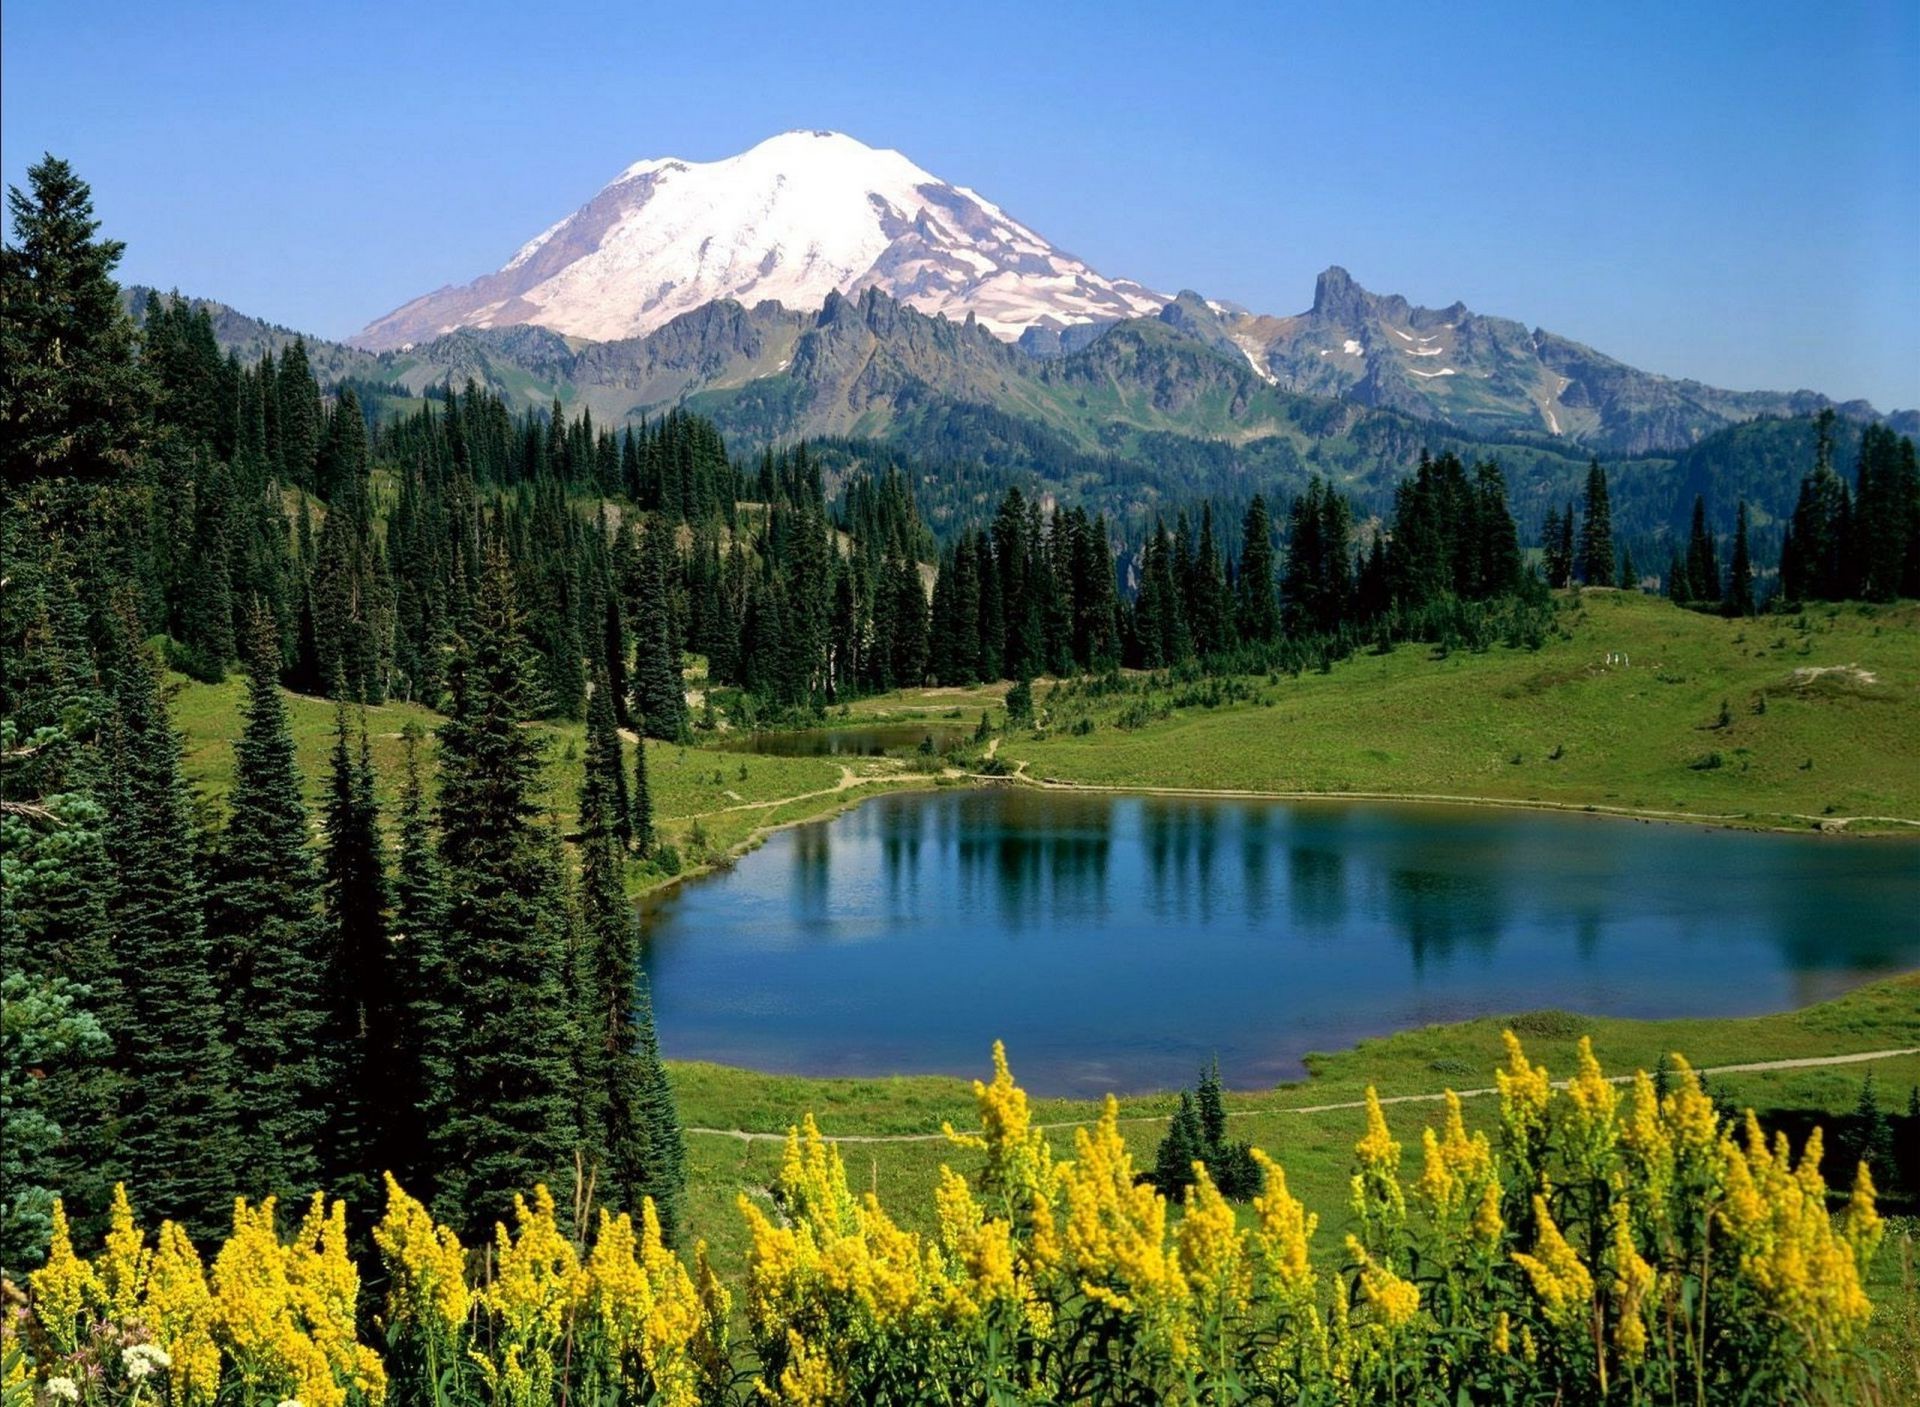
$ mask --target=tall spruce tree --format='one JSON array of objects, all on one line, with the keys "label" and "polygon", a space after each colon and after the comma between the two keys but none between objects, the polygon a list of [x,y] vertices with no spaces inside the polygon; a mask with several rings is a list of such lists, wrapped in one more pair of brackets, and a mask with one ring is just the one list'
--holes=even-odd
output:
[{"label": "tall spruce tree", "polygon": [[398,1012],[390,1101],[402,1119],[393,1131],[392,1170],[420,1197],[432,1199],[438,1186],[426,1130],[439,1127],[451,1111],[453,1073],[463,1021],[456,1006],[455,973],[446,944],[446,893],[418,756],[424,730],[411,719],[403,730],[402,790],[398,818],[398,848],[393,876],[391,933]]},{"label": "tall spruce tree", "polygon": [[121,307],[113,272],[125,248],[121,242],[97,239],[90,189],[63,160],[48,155],[28,169],[28,191],[9,186],[7,204],[14,235],[0,249],[0,450],[7,492],[38,475],[62,475],[95,480],[127,475],[145,438],[152,382],[136,354],[136,331]]},{"label": "tall spruce tree", "polygon": [[1615,558],[1607,477],[1597,458],[1591,461],[1587,478],[1585,505],[1581,536],[1582,574],[1587,585],[1609,587],[1615,584]]},{"label": "tall spruce tree", "polygon": [[1708,529],[1704,496],[1697,495],[1693,507],[1687,559],[1687,599],[1702,603],[1710,608],[1713,603],[1722,599],[1722,586],[1714,537]]},{"label": "tall spruce tree", "polygon": [[683,1137],[653,1032],[651,1012],[638,964],[638,937],[621,878],[621,843],[614,830],[610,789],[601,775],[588,766],[580,797],[580,921],[585,952],[579,967],[585,1136],[604,1162],[603,1184],[615,1206],[637,1214],[644,1198],[652,1197],[664,1229],[670,1236],[680,1219],[685,1177]]},{"label": "tall spruce tree", "polygon": [[633,826],[630,796],[614,704],[614,693],[605,672],[598,672],[594,680],[587,706],[585,765],[589,782],[598,787],[603,798],[607,825],[622,852],[631,844]]},{"label": "tall spruce tree", "polygon": [[336,1055],[322,1040],[327,1010],[328,938],[321,909],[321,887],[308,841],[309,823],[285,708],[277,682],[277,650],[264,617],[257,617],[250,641],[246,717],[236,750],[227,828],[220,838],[208,899],[209,923],[228,966],[227,1034],[236,1062],[237,1113],[243,1151],[238,1189],[252,1195],[304,1195],[318,1188],[322,1178],[321,1148]]},{"label": "tall spruce tree", "polygon": [[469,1235],[483,1230],[514,1195],[541,1180],[553,1180],[571,1163],[576,1146],[570,1063],[574,1016],[565,982],[570,936],[559,867],[548,831],[538,824],[543,749],[539,737],[521,726],[538,696],[507,555],[498,544],[489,546],[464,645],[453,671],[454,712],[440,730],[438,815],[446,893],[443,940],[450,980],[446,996],[461,1022],[452,1059],[445,1117],[429,1134],[443,1178],[437,1203],[445,1218]]},{"label": "tall spruce tree", "polygon": [[1746,501],[1742,499],[1738,505],[1735,536],[1722,609],[1726,615],[1736,617],[1752,615],[1755,610],[1753,578],[1748,539],[1748,517]]},{"label": "tall spruce tree", "polygon": [[323,1159],[329,1189],[362,1210],[373,1206],[381,1171],[399,1167],[404,1125],[416,1116],[403,1100],[407,1085],[398,1067],[399,1019],[395,959],[388,931],[388,891],[365,714],[361,714],[356,748],[345,704],[336,707],[335,736],[323,822],[323,887],[328,933],[327,1011],[323,1037],[332,1054]]},{"label": "tall spruce tree", "polygon": [[1264,497],[1256,494],[1249,504],[1244,517],[1238,579],[1237,625],[1242,639],[1253,644],[1268,644],[1278,636],[1279,615],[1275,592],[1275,571],[1271,520]]},{"label": "tall spruce tree", "polygon": [[222,1010],[221,971],[203,913],[191,805],[179,768],[180,748],[167,716],[155,666],[140,644],[137,623],[125,612],[116,623],[111,670],[114,710],[107,729],[107,851],[112,870],[109,909],[120,984],[125,994],[126,1026],[113,1033],[126,1079],[119,1135],[127,1175],[150,1215],[175,1219],[197,1236],[214,1236],[228,1224],[232,1195],[241,1182],[233,1084],[234,1066]]}]

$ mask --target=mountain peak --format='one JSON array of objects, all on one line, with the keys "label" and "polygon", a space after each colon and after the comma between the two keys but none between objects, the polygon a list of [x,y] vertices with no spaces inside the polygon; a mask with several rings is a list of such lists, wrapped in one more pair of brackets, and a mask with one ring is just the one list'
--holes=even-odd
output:
[{"label": "mountain peak", "polygon": [[356,340],[362,346],[386,348],[429,339],[454,328],[535,324],[572,336],[604,341],[642,335],[717,297],[749,304],[770,299],[794,310],[817,310],[830,292],[857,293],[871,286],[922,312],[975,318],[996,335],[1011,340],[1030,327],[1053,328],[1151,314],[1168,300],[1138,284],[1104,277],[969,189],[940,180],[897,151],[873,147],[838,131],[798,129],[769,137],[746,151],[711,163],[653,157],[632,164],[581,208],[529,241],[496,273],[415,300],[372,324]]}]

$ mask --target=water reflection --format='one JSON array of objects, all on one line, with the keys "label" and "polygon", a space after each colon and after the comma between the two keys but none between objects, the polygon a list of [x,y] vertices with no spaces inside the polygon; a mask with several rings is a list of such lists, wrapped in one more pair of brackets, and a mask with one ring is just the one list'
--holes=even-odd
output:
[{"label": "water reflection", "polygon": [[1826,842],[1533,814],[1052,794],[1006,788],[878,798],[828,823],[784,830],[733,868],[646,907],[647,955],[662,1040],[671,1055],[818,1073],[978,1072],[992,1039],[1007,1039],[1022,1077],[1037,1091],[1070,1093],[1179,1084],[1215,1049],[1240,1084],[1297,1074],[1300,1054],[1411,1024],[1544,1006],[1639,1015],[1719,1014],[1781,1008],[1870,976],[1920,964],[1920,847]]}]

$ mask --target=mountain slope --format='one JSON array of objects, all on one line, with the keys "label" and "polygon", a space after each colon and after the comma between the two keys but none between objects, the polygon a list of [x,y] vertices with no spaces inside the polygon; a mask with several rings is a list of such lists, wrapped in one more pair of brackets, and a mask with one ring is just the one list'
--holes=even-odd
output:
[{"label": "mountain slope", "polygon": [[376,351],[423,342],[459,328],[535,324],[570,336],[605,341],[645,335],[683,314],[721,298],[811,312],[831,294],[876,288],[924,312],[976,318],[1000,336],[1153,312],[1165,299],[1135,283],[1106,279],[970,190],[941,181],[897,152],[876,150],[840,133],[795,131],[776,136],[737,156],[708,164],[657,158],[635,163],[578,210],[528,242],[496,273],[416,299],[369,325],[353,342]]},{"label": "mountain slope", "polygon": [[1509,319],[1476,314],[1458,302],[1441,310],[1412,305],[1403,296],[1371,294],[1337,266],[1318,276],[1312,308],[1292,318],[1267,318],[1224,312],[1215,314],[1221,333],[1246,351],[1250,362],[1286,388],[1400,410],[1481,434],[1535,430],[1602,453],[1667,452],[1685,447],[1718,430],[1753,417],[1808,414],[1831,405],[1854,420],[1876,417],[1867,402],[1837,403],[1815,392],[1735,392],[1640,371],[1571,340]]}]

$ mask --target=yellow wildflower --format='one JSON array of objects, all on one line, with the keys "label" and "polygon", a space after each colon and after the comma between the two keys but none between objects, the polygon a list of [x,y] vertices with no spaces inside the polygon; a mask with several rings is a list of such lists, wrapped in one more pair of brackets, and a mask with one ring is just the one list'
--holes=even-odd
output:
[{"label": "yellow wildflower", "polygon": [[1358,1238],[1349,1235],[1347,1242],[1348,1249],[1360,1266],[1360,1286],[1362,1297],[1373,1309],[1376,1323],[1391,1337],[1411,1324],[1419,1309],[1420,1299],[1418,1287],[1373,1259]]},{"label": "yellow wildflower", "polygon": [[1492,1346],[1497,1354],[1504,1356],[1510,1355],[1512,1351],[1510,1314],[1502,1309],[1496,1316],[1491,1339]]},{"label": "yellow wildflower", "polygon": [[830,1347],[814,1348],[790,1328],[787,1332],[787,1362],[780,1373],[775,1400],[789,1407],[827,1407],[845,1400],[845,1385],[833,1366],[833,1353]]},{"label": "yellow wildflower", "polygon": [[[1491,1147],[1483,1133],[1467,1134],[1460,1099],[1448,1090],[1441,1132],[1423,1129],[1423,1171],[1414,1189],[1432,1216],[1442,1244],[1456,1246],[1462,1233],[1471,1225],[1479,1242],[1490,1243],[1498,1238],[1498,1184]],[[1490,1195],[1493,1224],[1490,1231],[1485,1224]]]},{"label": "yellow wildflower", "polygon": [[[1818,1129],[1808,1139],[1796,1169],[1784,1134],[1770,1147],[1753,1115],[1748,1112],[1743,1148],[1730,1137],[1722,1139],[1727,1191],[1715,1216],[1737,1258],[1738,1276],[1765,1304],[1768,1322],[1816,1362],[1826,1362],[1855,1341],[1872,1314],[1862,1280],[1863,1244],[1850,1237],[1851,1227],[1838,1228],[1826,1209],[1825,1187],[1818,1170],[1823,1145]],[[1862,1205],[1862,1227],[1873,1200],[1870,1181],[1857,1189]]]},{"label": "yellow wildflower", "polygon": [[1252,1205],[1257,1219],[1252,1235],[1253,1247],[1267,1280],[1285,1296],[1311,1303],[1316,1279],[1310,1258],[1310,1241],[1318,1225],[1318,1216],[1307,1212],[1302,1202],[1290,1194],[1283,1169],[1258,1148],[1251,1153],[1263,1175],[1263,1191],[1254,1198]]},{"label": "yellow wildflower", "polygon": [[221,1357],[212,1333],[212,1300],[199,1255],[181,1227],[169,1220],[161,1225],[147,1273],[143,1317],[155,1340],[171,1358],[170,1378],[175,1403],[211,1402],[217,1390]]},{"label": "yellow wildflower", "polygon": [[1567,1082],[1566,1094],[1571,1110],[1567,1123],[1569,1157],[1575,1165],[1595,1176],[1602,1175],[1616,1150],[1616,1113],[1619,1097],[1617,1089],[1605,1076],[1593,1051],[1590,1037],[1582,1036],[1578,1044],[1575,1075]]},{"label": "yellow wildflower", "polygon": [[1376,1090],[1369,1085],[1365,1096],[1367,1131],[1355,1145],[1357,1168],[1350,1183],[1350,1206],[1363,1228],[1365,1241],[1376,1249],[1384,1247],[1405,1220],[1405,1199],[1398,1177],[1401,1154],[1400,1145],[1391,1138]]},{"label": "yellow wildflower", "polygon": [[1511,1258],[1524,1269],[1550,1320],[1563,1328],[1582,1319],[1591,1305],[1594,1289],[1592,1276],[1554,1222],[1543,1198],[1536,1194],[1533,1199],[1534,1215],[1539,1227],[1534,1255],[1514,1251]]},{"label": "yellow wildflower", "polygon": [[992,1303],[1012,1298],[1016,1292],[1011,1225],[1001,1219],[986,1220],[964,1179],[943,1165],[935,1198],[942,1250],[959,1274],[950,1287],[953,1308],[964,1317],[973,1317],[985,1311]]},{"label": "yellow wildflower", "polygon": [[1246,1257],[1233,1209],[1221,1195],[1203,1165],[1195,1164],[1195,1181],[1187,1190],[1184,1213],[1175,1233],[1180,1267],[1192,1292],[1218,1312],[1244,1312],[1250,1297],[1252,1271]]},{"label": "yellow wildflower", "polygon": [[562,1333],[568,1314],[584,1292],[584,1279],[573,1244],[559,1231],[554,1199],[545,1184],[535,1185],[533,1205],[515,1195],[516,1234],[510,1235],[504,1223],[496,1226],[492,1281],[480,1295],[489,1309],[501,1317],[510,1335],[527,1342],[557,1338]]},{"label": "yellow wildflower", "polygon": [[465,1277],[465,1252],[452,1228],[437,1225],[423,1204],[405,1192],[390,1173],[386,1175],[387,1209],[383,1219],[373,1228],[373,1239],[382,1255],[389,1277],[387,1304],[390,1322],[413,1322],[449,1340],[469,1314],[470,1296]]},{"label": "yellow wildflower", "polygon": [[96,1263],[95,1272],[102,1291],[104,1312],[109,1319],[123,1324],[133,1319],[144,1291],[150,1258],[143,1234],[135,1223],[132,1207],[123,1183],[116,1183],[109,1215],[109,1226],[102,1255]]},{"label": "yellow wildflower", "polygon": [[1494,1072],[1500,1099],[1500,1116],[1507,1154],[1528,1184],[1537,1184],[1540,1177],[1548,1110],[1553,1088],[1546,1067],[1530,1064],[1520,1042],[1510,1029],[1501,1035],[1508,1055],[1507,1069]]},{"label": "yellow wildflower", "polygon": [[1647,1319],[1650,1299],[1657,1282],[1657,1275],[1652,1265],[1641,1256],[1632,1239],[1628,1206],[1623,1201],[1615,1210],[1612,1250],[1612,1278],[1611,1293],[1615,1314],[1613,1337],[1623,1362],[1631,1366],[1644,1360],[1648,1341]]},{"label": "yellow wildflower", "polygon": [[103,1302],[102,1287],[92,1268],[74,1252],[63,1201],[56,1196],[51,1212],[52,1230],[46,1263],[27,1277],[34,1293],[35,1315],[51,1343],[62,1355],[74,1352],[78,1345],[78,1320],[91,1308],[98,1308]]},{"label": "yellow wildflower", "polygon": [[972,1082],[981,1128],[980,1134],[962,1134],[943,1123],[945,1135],[959,1145],[984,1151],[988,1157],[979,1182],[983,1193],[1002,1202],[1010,1220],[1029,1210],[1035,1197],[1051,1199],[1053,1174],[1052,1153],[1043,1131],[1033,1127],[1027,1094],[1013,1080],[1002,1041],[993,1045],[994,1078],[991,1083]]},{"label": "yellow wildflower", "polygon": [[1866,1161],[1857,1164],[1856,1176],[1843,1221],[1843,1235],[1854,1251],[1860,1275],[1864,1278],[1884,1234],[1884,1223],[1876,1208],[1876,1190]]}]

